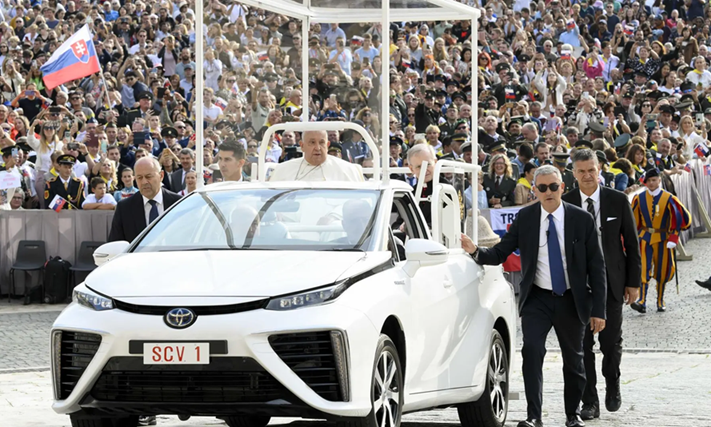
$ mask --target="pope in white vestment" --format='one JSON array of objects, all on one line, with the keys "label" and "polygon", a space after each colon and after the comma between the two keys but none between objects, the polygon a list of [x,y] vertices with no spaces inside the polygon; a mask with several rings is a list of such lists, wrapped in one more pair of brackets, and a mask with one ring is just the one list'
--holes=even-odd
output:
[{"label": "pope in white vestment", "polygon": [[328,137],[326,131],[305,131],[302,138],[302,150],[305,157],[293,159],[278,165],[271,174],[269,181],[364,181],[362,170],[360,166],[343,160],[327,154],[328,146]]}]

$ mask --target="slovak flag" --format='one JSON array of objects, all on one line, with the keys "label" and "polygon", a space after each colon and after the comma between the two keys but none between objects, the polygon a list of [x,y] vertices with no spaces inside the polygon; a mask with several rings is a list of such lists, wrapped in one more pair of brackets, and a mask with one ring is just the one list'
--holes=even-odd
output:
[{"label": "slovak flag", "polygon": [[66,204],[67,200],[58,195],[55,195],[55,196],[52,200],[49,205],[49,208],[52,209],[57,212],[60,212]]},{"label": "slovak flag", "polygon": [[695,147],[694,152],[700,157],[708,157],[710,151],[708,147],[703,143],[700,143]]},{"label": "slovak flag", "polygon": [[82,78],[101,71],[96,50],[94,46],[92,34],[87,24],[59,47],[45,64],[41,68],[43,75],[43,80],[48,90],[70,81]]},{"label": "slovak flag", "polygon": [[214,102],[216,106],[217,106],[222,110],[224,111],[227,107],[227,103],[223,98],[217,97]]},{"label": "slovak flag", "polygon": [[704,172],[705,176],[711,176],[711,165],[704,165]]}]

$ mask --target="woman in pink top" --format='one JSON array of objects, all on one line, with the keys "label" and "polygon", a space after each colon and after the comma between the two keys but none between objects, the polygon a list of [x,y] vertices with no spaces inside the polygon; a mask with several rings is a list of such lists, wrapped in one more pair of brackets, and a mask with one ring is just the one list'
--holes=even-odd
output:
[{"label": "woman in pink top", "polygon": [[602,59],[597,52],[597,47],[594,47],[592,53],[587,56],[583,64],[583,69],[586,75],[589,79],[593,79],[599,77],[603,75],[604,67],[605,65]]}]

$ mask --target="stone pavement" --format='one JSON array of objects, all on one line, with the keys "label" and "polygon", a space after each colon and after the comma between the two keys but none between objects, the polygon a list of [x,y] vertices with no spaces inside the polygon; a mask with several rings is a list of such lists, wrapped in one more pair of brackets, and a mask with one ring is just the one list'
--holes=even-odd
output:
[{"label": "stone pavement", "polygon": [[[654,353],[625,354],[622,369],[624,380],[622,386],[623,406],[618,413],[606,413],[603,408],[601,419],[593,422],[588,422],[588,426],[611,427],[636,427],[640,426],[663,427],[711,427],[711,355]],[[3,427],[62,427],[70,425],[68,417],[54,413],[50,407],[52,397],[50,372],[44,371],[0,375],[0,411]],[[562,394],[563,387],[561,371],[562,362],[558,353],[548,353],[544,367],[544,423],[548,426],[564,426]],[[431,424],[460,426],[456,410],[447,409],[413,414],[404,417],[403,427],[424,427]],[[158,426],[169,427],[196,426],[225,426],[219,420],[208,418],[194,418],[182,423],[176,417],[160,416]],[[514,427],[519,420],[525,417],[525,400],[517,400],[510,403],[507,427]],[[520,354],[516,355],[511,388],[515,390],[524,390],[520,370]],[[325,422],[293,422],[300,427],[325,427]],[[273,423],[292,423],[294,419],[274,419]]]},{"label": "stone pavement", "polygon": [[[680,263],[680,295],[672,282],[666,293],[667,313],[658,313],[653,309],[644,316],[625,308],[624,334],[626,352],[623,358],[623,409],[614,415],[603,412],[602,420],[587,425],[618,427],[642,425],[656,427],[690,426],[711,427],[711,336],[711,293],[695,284],[694,279],[705,279],[711,275],[711,240],[697,239],[688,243],[687,250],[695,256],[693,261]],[[17,300],[12,303],[0,302],[0,413],[3,417],[2,427],[68,426],[68,418],[54,414],[50,407],[52,397],[49,373],[49,328],[63,306],[22,306]],[[546,425],[564,425],[562,410],[562,367],[555,337],[551,334],[545,368],[544,404]],[[459,424],[455,410],[443,410],[411,415],[405,418],[405,425],[413,427],[431,423]],[[160,425],[173,426],[224,425],[217,421],[205,418],[181,422],[174,417],[162,417]],[[511,401],[508,426],[515,426],[515,422],[525,416],[525,400]],[[511,391],[522,392],[523,386],[520,374],[520,354],[516,355]],[[650,290],[650,297],[656,297],[656,291]]]}]

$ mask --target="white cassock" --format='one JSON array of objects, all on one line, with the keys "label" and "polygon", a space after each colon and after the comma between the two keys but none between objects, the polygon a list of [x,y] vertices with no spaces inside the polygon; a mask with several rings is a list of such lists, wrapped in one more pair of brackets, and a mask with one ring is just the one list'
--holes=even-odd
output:
[{"label": "white cassock", "polygon": [[303,158],[292,159],[277,166],[270,176],[269,181],[350,181],[359,182],[364,181],[362,170],[359,165],[353,164],[333,156],[327,155],[325,162],[320,165],[316,166],[311,165]]}]

